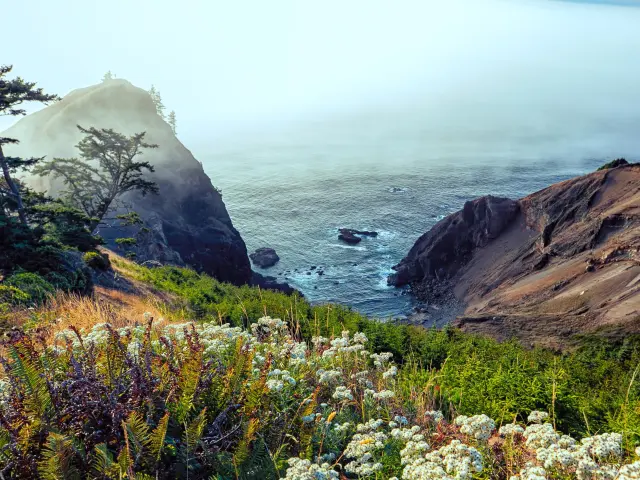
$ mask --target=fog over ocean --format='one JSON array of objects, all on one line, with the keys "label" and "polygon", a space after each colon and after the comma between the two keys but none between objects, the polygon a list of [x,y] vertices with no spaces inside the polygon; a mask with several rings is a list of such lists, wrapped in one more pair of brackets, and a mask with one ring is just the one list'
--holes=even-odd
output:
[{"label": "fog over ocean", "polygon": [[[66,0],[64,12],[48,0],[12,3],[6,15],[29,19],[29,27],[47,42],[16,42],[2,62],[16,65],[13,73],[38,82],[46,91],[63,94],[76,88],[97,83],[108,70],[142,88],[157,87],[168,110],[176,110],[179,138],[203,164],[214,184],[220,188],[233,221],[250,248],[274,246],[283,260],[265,273],[290,282],[314,301],[338,301],[375,316],[397,315],[408,311],[410,298],[386,287],[385,277],[418,237],[440,219],[478,195],[493,194],[517,198],[564,179],[590,171],[616,157],[640,158],[640,9],[637,1],[469,0],[374,0],[276,1],[272,2],[184,0],[178,16],[171,2]],[[381,234],[354,247],[337,242],[337,227],[377,230]],[[23,24],[10,21],[4,32],[7,38],[23,38]],[[314,264],[325,274],[306,274]],[[14,120],[0,118],[0,131]]]}]

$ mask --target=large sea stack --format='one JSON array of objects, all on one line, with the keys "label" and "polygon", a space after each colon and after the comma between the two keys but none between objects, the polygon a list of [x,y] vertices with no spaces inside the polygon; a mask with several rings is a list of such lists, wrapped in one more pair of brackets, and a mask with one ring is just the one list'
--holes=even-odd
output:
[{"label": "large sea stack", "polygon": [[[135,193],[123,199],[133,209],[139,213],[149,231],[138,237],[138,244],[134,249],[138,261],[154,260],[177,265],[188,265],[222,280],[237,284],[251,283],[252,273],[244,241],[233,225],[220,195],[192,153],[177,139],[169,125],[158,114],[149,94],[125,80],[119,79],[72,91],[60,101],[22,119],[1,135],[19,139],[20,145],[6,147],[8,155],[59,157],[73,157],[78,155],[76,145],[83,136],[76,126],[110,128],[127,135],[146,131],[145,142],[158,144],[159,148],[145,151],[143,158],[155,166],[155,172],[147,177],[158,183],[160,194],[143,197]],[[97,231],[106,241],[109,248],[119,251],[115,238],[134,236],[140,227],[121,227],[115,219]],[[57,181],[40,177],[24,179],[27,183],[39,190],[46,191],[55,196],[63,186]]]}]

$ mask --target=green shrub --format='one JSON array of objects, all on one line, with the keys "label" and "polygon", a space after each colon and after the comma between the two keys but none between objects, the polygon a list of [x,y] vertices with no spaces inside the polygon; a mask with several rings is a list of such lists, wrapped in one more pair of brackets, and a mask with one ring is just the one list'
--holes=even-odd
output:
[{"label": "green shrub", "polygon": [[98,252],[92,251],[84,254],[83,259],[87,266],[96,270],[106,270],[110,267],[110,263],[108,255]]},{"label": "green shrub", "polygon": [[115,239],[115,243],[121,247],[127,247],[134,246],[138,243],[137,242],[136,238],[130,237],[123,237]]},{"label": "green shrub", "polygon": [[54,293],[55,289],[49,282],[42,277],[36,274],[28,272],[17,273],[9,277],[4,283],[7,286],[16,288],[27,294],[31,302],[38,304],[42,304],[48,297]]},{"label": "green shrub", "polygon": [[61,290],[67,292],[74,290],[74,278],[68,278],[70,277],[74,277],[76,276],[75,272],[68,276],[62,273],[58,272],[50,272],[44,276],[45,280],[53,286],[55,290]]},{"label": "green shrub", "polygon": [[19,304],[27,302],[30,298],[28,294],[17,288],[13,286],[5,285],[0,285],[0,304]]},{"label": "green shrub", "polygon": [[605,164],[599,168],[598,167],[598,171],[614,168],[621,166],[628,165],[629,163],[626,159],[622,158],[618,158],[618,159],[612,161]]}]

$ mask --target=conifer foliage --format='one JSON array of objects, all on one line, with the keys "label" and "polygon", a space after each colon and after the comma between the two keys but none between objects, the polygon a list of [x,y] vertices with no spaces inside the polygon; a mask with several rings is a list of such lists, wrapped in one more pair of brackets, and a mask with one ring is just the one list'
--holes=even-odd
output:
[{"label": "conifer foliage", "polygon": [[80,158],[56,158],[37,167],[34,172],[40,175],[51,175],[55,178],[61,178],[68,189],[63,194],[65,201],[79,208],[91,219],[89,229],[93,231],[111,209],[117,205],[117,200],[123,195],[129,192],[138,192],[143,195],[159,193],[156,183],[143,178],[144,172],[154,172],[154,168],[148,161],[138,161],[138,157],[143,154],[145,149],[157,148],[156,144],[149,144],[144,141],[145,131],[128,137],[111,129],[84,128],[78,125],[78,129],[86,135],[77,146],[80,153]]},{"label": "conifer foliage", "polygon": [[177,134],[176,123],[176,116],[175,111],[172,110],[169,114],[168,117],[167,121],[171,127],[172,130],[175,136]]},{"label": "conifer foliage", "polygon": [[164,114],[165,107],[162,101],[160,93],[153,84],[148,92],[149,93],[156,108],[157,114],[163,119],[165,119],[165,112]]},{"label": "conifer foliage", "polygon": [[[3,181],[0,185],[0,213],[7,214],[7,209],[12,208],[17,212],[20,221],[25,228],[28,222],[23,199],[23,194],[18,184],[12,176],[15,172],[31,168],[41,159],[34,158],[26,159],[5,156],[2,146],[8,144],[18,144],[18,140],[12,138],[0,137],[0,166],[3,176]],[[19,77],[10,80],[4,79],[12,70],[12,66],[0,66],[0,115],[20,116],[25,115],[27,111],[20,107],[24,102],[35,102],[48,103],[58,99],[57,95],[45,94],[41,88],[36,88],[36,83],[26,81]]]}]

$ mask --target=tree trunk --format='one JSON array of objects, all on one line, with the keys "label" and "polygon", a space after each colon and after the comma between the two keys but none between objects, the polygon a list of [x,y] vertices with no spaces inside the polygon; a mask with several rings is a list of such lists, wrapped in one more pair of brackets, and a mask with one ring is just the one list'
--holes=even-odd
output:
[{"label": "tree trunk", "polygon": [[28,224],[20,192],[16,184],[13,180],[10,175],[9,168],[4,155],[1,144],[0,147],[0,165],[2,168],[4,178],[16,201],[19,218],[22,224],[26,227],[28,227]]}]

